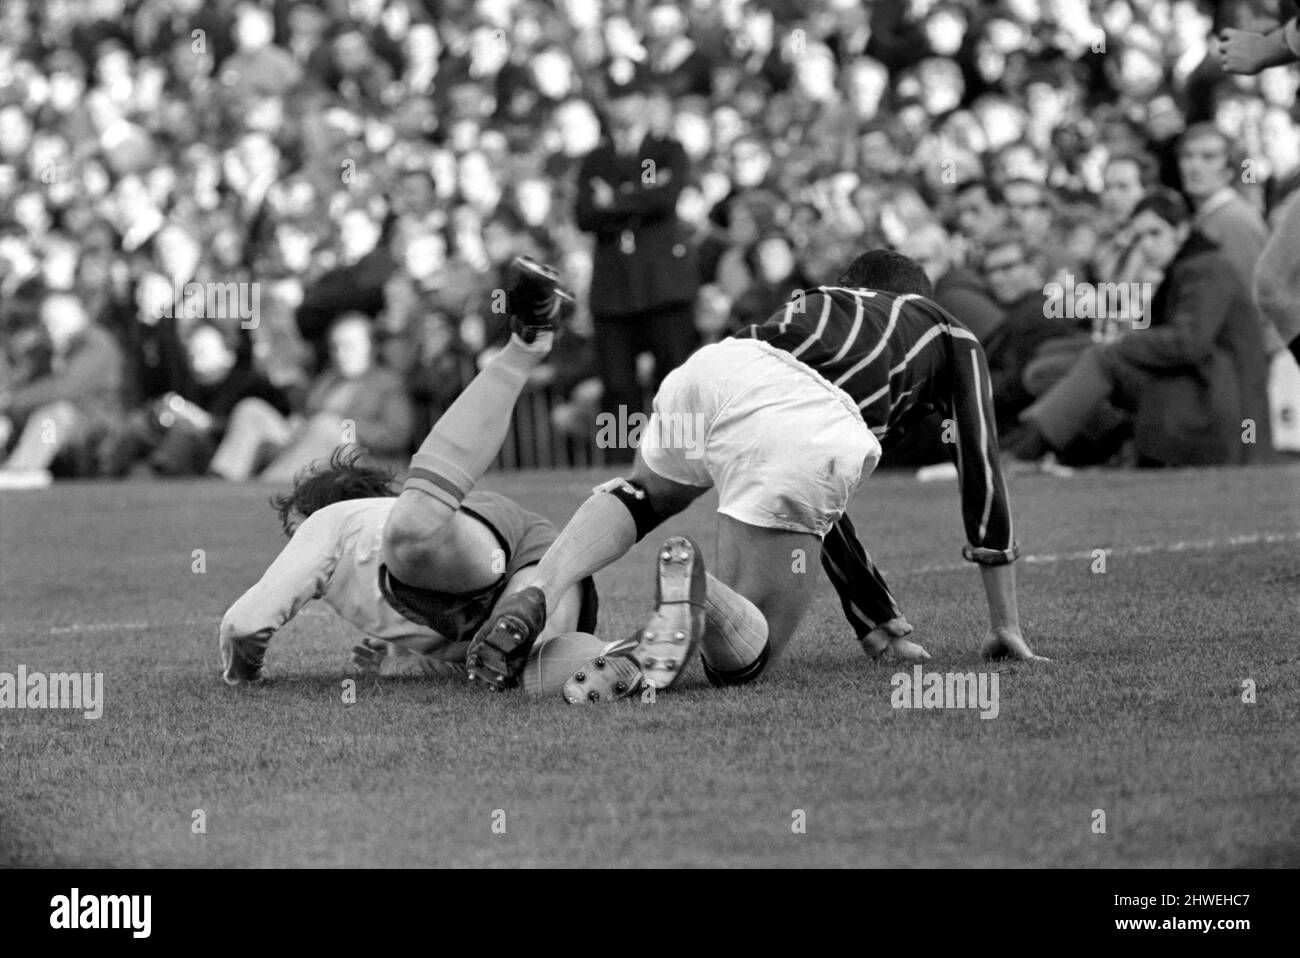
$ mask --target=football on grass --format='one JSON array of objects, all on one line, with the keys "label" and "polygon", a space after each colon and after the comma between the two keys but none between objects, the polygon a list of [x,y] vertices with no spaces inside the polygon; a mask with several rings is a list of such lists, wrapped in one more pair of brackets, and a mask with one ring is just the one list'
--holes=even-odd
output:
[{"label": "football on grass", "polygon": [[592,634],[580,632],[569,632],[560,634],[535,644],[526,662],[523,680],[523,687],[527,693],[538,695],[560,695],[563,685],[574,672],[597,656],[606,643]]}]

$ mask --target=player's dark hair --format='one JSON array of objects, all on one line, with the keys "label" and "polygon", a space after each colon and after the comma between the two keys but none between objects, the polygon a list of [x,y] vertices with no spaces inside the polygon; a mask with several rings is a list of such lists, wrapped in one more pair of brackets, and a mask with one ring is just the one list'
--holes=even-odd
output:
[{"label": "player's dark hair", "polygon": [[289,520],[295,513],[305,518],[323,507],[345,500],[396,496],[395,477],[393,470],[381,466],[362,464],[366,452],[355,446],[337,448],[327,463],[315,463],[302,470],[295,476],[293,488],[288,493],[271,497],[270,504],[277,514],[286,535],[290,535]]},{"label": "player's dark hair", "polygon": [[1137,203],[1130,219],[1148,210],[1172,226],[1179,226],[1190,219],[1190,212],[1186,203],[1180,195],[1171,189],[1161,187],[1150,191]]},{"label": "player's dark hair", "polygon": [[866,288],[898,294],[914,294],[932,298],[934,294],[933,285],[918,262],[900,253],[885,249],[873,249],[859,255],[836,279],[836,285],[851,288]]}]

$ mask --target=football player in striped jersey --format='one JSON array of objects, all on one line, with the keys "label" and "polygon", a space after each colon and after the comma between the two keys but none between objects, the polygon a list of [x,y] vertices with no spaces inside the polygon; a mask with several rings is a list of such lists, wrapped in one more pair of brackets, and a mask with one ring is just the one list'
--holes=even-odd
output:
[{"label": "football player in striped jersey", "polygon": [[[621,557],[644,535],[714,485],[719,491],[717,575],[707,575],[690,540],[670,541],[660,554],[657,608],[642,629],[604,654],[635,663],[637,681],[628,682],[629,669],[583,668],[564,689],[569,701],[601,701],[632,693],[642,684],[663,688],[675,682],[695,648],[700,647],[706,676],[717,686],[751,682],[784,650],[812,599],[808,574],[792,573],[792,556],[819,554],[830,532],[834,557],[852,568],[830,562],[832,580],[870,626],[868,649],[900,644],[903,658],[922,659],[926,653],[904,638],[911,630],[848,524],[841,525],[848,501],[881,456],[881,443],[934,410],[952,421],[966,543],[961,554],[980,568],[991,620],[981,650],[987,658],[1037,659],[1020,632],[1013,564],[1019,552],[999,461],[987,364],[975,335],[930,299],[931,286],[919,264],[895,252],[875,250],[859,255],[832,286],[801,292],[767,321],[700,350],[664,379],[630,477],[607,483],[583,504],[542,559],[535,584],[510,597],[470,644],[467,663],[471,675],[492,683],[510,682],[545,621],[550,602],[573,584]],[[703,425],[703,451],[665,440],[664,424],[695,416]],[[616,672],[621,689],[608,686]]]},{"label": "football player in striped jersey", "polygon": [[[274,501],[289,542],[259,580],[232,605],[221,621],[219,640],[225,682],[235,685],[258,681],[271,636],[313,599],[321,599],[364,635],[352,659],[366,671],[377,672],[388,655],[413,654],[426,674],[462,670],[468,641],[502,599],[530,584],[536,574],[536,564],[556,537],[555,526],[500,494],[470,490],[495,457],[506,435],[513,408],[530,371],[549,354],[554,329],[571,300],[551,270],[521,258],[511,265],[505,298],[514,330],[508,345],[486,365],[438,421],[414,457],[403,488],[394,489],[392,472],[362,463],[360,449],[343,447],[330,460],[299,476],[292,491]],[[593,582],[586,576],[556,593],[557,607],[537,649],[541,656],[551,635],[573,631],[564,653],[575,657],[585,638],[594,657],[603,645],[592,636],[598,606]],[[548,691],[557,691],[575,661]]]}]

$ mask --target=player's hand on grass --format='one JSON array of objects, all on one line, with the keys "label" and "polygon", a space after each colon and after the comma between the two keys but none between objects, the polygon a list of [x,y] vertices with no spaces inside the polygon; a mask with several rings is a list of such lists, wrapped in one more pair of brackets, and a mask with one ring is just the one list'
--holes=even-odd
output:
[{"label": "player's hand on grass", "polygon": [[367,637],[358,644],[352,647],[351,662],[364,674],[378,676],[381,670],[382,664],[388,653],[388,643],[380,640]]},{"label": "player's hand on grass", "polygon": [[981,647],[981,656],[987,660],[1016,659],[1023,661],[1051,662],[1051,659],[1034,653],[1017,629],[1001,627],[989,630]]},{"label": "player's hand on grass", "polygon": [[227,684],[234,686],[257,683],[263,680],[262,671],[269,633],[245,637],[233,637],[223,632],[219,640],[223,663],[223,678]]},{"label": "player's hand on grass", "polygon": [[931,658],[930,654],[919,644],[907,638],[913,631],[913,627],[901,616],[882,623],[865,636],[860,637],[860,641],[866,654],[873,659],[880,659],[886,652],[890,652],[895,660],[906,663],[917,663],[927,661]]}]

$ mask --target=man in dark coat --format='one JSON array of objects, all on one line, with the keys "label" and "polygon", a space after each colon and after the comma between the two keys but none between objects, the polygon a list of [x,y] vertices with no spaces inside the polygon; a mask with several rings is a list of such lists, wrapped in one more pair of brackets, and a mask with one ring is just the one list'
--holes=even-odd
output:
[{"label": "man in dark coat", "polygon": [[1162,276],[1148,310],[1150,328],[1135,327],[1115,341],[1088,349],[1068,375],[1022,415],[1030,429],[1012,450],[1021,459],[1034,459],[1051,449],[1066,456],[1080,440],[1098,440],[1098,430],[1115,428],[1116,409],[1129,415],[1137,454],[1145,464],[1175,466],[1237,464],[1267,459],[1271,446],[1265,385],[1267,366],[1261,332],[1251,299],[1229,260],[1209,241],[1192,229],[1187,209],[1178,196],[1160,190],[1144,198],[1136,208],[1131,226],[1154,278]]},{"label": "man in dark coat", "polygon": [[994,237],[987,242],[982,266],[993,298],[1005,311],[1004,317],[983,342],[989,368],[999,436],[1006,436],[1016,429],[1020,413],[1034,401],[1023,382],[1024,372],[1040,347],[1051,340],[1072,336],[1077,330],[1073,321],[1048,315],[1045,305],[1046,266],[1042,251],[1033,247],[1021,234],[1008,232]]},{"label": "man in dark coat", "polygon": [[[687,229],[676,216],[676,202],[689,174],[687,157],[679,142],[647,131],[644,91],[638,83],[630,82],[609,87],[607,136],[580,164],[576,209],[578,226],[596,235],[590,303],[594,321],[594,339],[597,361],[604,383],[603,409],[618,417],[620,405],[630,413],[642,411],[643,399],[637,380],[636,359],[642,351],[654,355],[656,382],[683,362],[695,346],[693,306],[699,283],[693,252],[688,242]],[[630,459],[633,449],[621,450]]]}]

